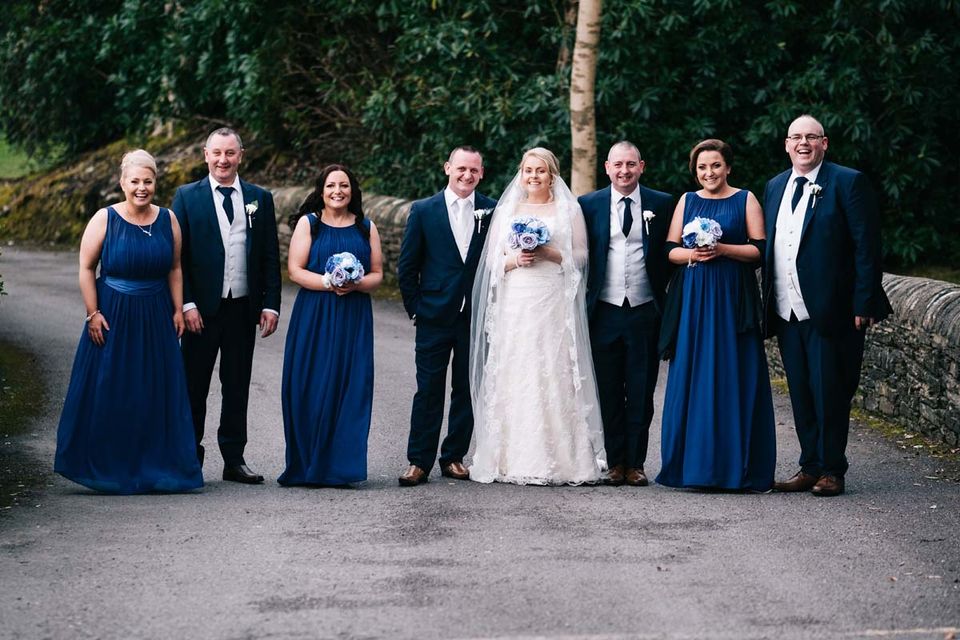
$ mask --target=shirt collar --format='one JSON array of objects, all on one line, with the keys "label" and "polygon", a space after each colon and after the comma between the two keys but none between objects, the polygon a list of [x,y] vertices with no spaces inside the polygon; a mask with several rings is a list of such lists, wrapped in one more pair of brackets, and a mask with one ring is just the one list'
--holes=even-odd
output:
[{"label": "shirt collar", "polygon": [[[449,209],[455,201],[461,199],[448,185],[444,190],[444,194],[445,202],[448,208]],[[469,201],[472,206],[475,202],[475,190],[464,200]]]},{"label": "shirt collar", "polygon": [[612,200],[613,204],[618,204],[625,197],[630,199],[633,205],[639,204],[640,200],[640,194],[639,183],[629,195],[625,196],[611,186]]},{"label": "shirt collar", "polygon": [[241,187],[240,182],[239,175],[236,175],[232,184],[230,185],[220,185],[210,173],[209,178],[210,187],[212,191],[216,191],[217,186],[232,186],[237,193],[241,193]]},{"label": "shirt collar", "polygon": [[[807,173],[802,176],[806,178],[811,185],[815,183],[822,165],[822,161],[816,167]],[[801,177],[801,174],[797,172],[795,168],[791,171],[790,182],[793,183],[797,177]]]}]

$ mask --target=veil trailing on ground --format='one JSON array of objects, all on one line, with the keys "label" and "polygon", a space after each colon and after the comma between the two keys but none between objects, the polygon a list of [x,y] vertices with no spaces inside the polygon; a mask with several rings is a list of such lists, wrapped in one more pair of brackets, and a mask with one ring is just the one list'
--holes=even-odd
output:
[{"label": "veil trailing on ground", "polygon": [[[491,410],[498,372],[504,367],[525,367],[522,359],[498,349],[502,332],[524,332],[523,326],[504,326],[503,312],[505,268],[518,252],[510,247],[507,240],[510,226],[526,196],[519,171],[501,197],[489,222],[490,226],[479,262],[472,294],[472,310],[470,344],[470,385],[478,447],[473,464],[479,464],[478,456],[499,451],[502,416],[494,416]],[[605,468],[603,433],[590,345],[585,299],[587,278],[588,244],[583,214],[577,200],[560,176],[554,176],[551,192],[556,208],[556,218],[550,245],[561,253],[562,293],[564,300],[562,326],[557,330],[567,332],[569,348],[566,362],[572,374],[577,413],[568,417],[571,430],[586,431],[601,468]],[[486,461],[482,468],[496,468],[496,462]]]}]

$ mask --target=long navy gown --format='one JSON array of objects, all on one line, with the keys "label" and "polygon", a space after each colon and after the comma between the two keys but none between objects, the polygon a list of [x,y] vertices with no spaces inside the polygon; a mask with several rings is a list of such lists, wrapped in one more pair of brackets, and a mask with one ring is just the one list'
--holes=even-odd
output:
[{"label": "long navy gown", "polygon": [[[300,289],[290,319],[284,355],[282,386],[282,405],[286,446],[286,469],[277,481],[282,485],[343,485],[367,480],[367,442],[371,419],[373,388],[373,318],[370,295],[360,292],[339,296],[332,292]],[[370,268],[370,243],[355,226],[331,227],[314,218],[310,221],[317,225],[316,236],[311,246],[307,267],[311,272],[324,273],[327,259],[335,253],[350,252],[360,260],[367,272]]]},{"label": "long navy gown", "polygon": [[[772,486],[776,457],[774,418],[768,370],[758,323],[747,331],[738,331],[738,313],[747,294],[743,287],[754,286],[752,272],[744,279],[744,263],[722,257],[685,268],[675,356],[670,365],[663,411],[661,442],[662,467],[656,481],[666,486],[766,491]],[[693,193],[686,193],[684,225],[697,216],[717,220],[723,231],[721,242],[729,244],[746,244],[746,189],[724,199],[704,199]]]},{"label": "long navy gown", "polygon": [[126,221],[110,206],[100,261],[100,275],[96,283],[99,308],[110,327],[102,347],[95,345],[83,328],[58,429],[55,471],[75,482],[98,491],[121,494],[188,491],[203,486],[201,469],[197,458],[183,365],[172,317],[173,307],[167,279],[173,259],[173,241],[169,210],[161,208],[155,222],[147,228]]}]

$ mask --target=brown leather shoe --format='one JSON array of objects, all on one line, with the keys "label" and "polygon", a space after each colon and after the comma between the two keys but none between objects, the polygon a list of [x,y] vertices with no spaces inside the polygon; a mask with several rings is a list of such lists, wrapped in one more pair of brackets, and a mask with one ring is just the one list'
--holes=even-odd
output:
[{"label": "brown leather shoe", "polygon": [[641,468],[632,468],[627,470],[625,477],[625,483],[630,486],[639,487],[648,486],[648,480],[643,469]]},{"label": "brown leather shoe", "polygon": [[606,478],[603,480],[604,484],[611,486],[619,486],[624,484],[626,478],[626,474],[624,465],[615,465],[608,470]]},{"label": "brown leather shoe", "polygon": [[797,492],[808,491],[812,489],[819,479],[816,476],[799,471],[787,481],[781,482],[775,482],[773,487],[776,491],[783,492]]},{"label": "brown leather shoe", "polygon": [[398,479],[400,486],[414,486],[428,482],[428,472],[416,465],[411,465]]},{"label": "brown leather shoe", "polygon": [[844,478],[831,475],[823,475],[816,483],[811,490],[814,495],[820,497],[831,497],[840,495],[844,493],[845,485]]},{"label": "brown leather shoe", "polygon": [[447,477],[459,480],[469,480],[469,470],[464,466],[462,462],[453,462],[442,466],[441,467],[441,473],[443,477]]}]

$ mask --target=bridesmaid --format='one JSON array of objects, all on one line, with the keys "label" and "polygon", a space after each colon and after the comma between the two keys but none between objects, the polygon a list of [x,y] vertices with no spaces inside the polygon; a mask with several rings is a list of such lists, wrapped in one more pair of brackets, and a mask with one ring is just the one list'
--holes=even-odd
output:
[{"label": "bridesmaid", "polygon": [[[322,170],[315,188],[289,222],[294,230],[289,249],[288,272],[291,280],[301,286],[291,315],[284,356],[282,387],[282,403],[286,449],[286,469],[277,481],[282,485],[335,486],[364,481],[367,476],[367,440],[371,417],[373,385],[373,321],[370,295],[382,282],[381,242],[375,225],[362,214],[362,195],[356,178],[345,166],[334,164]],[[335,287],[324,278],[327,258],[341,252],[350,252],[363,264],[365,275],[357,282]]]},{"label": "bridesmaid", "polygon": [[79,283],[86,310],[86,326],[79,343],[58,430],[55,471],[77,483],[99,491],[122,494],[187,491],[203,486],[201,470],[196,456],[192,422],[178,340],[184,331],[180,258],[181,238],[179,225],[168,209],[151,204],[156,186],[157,165],[148,152],[135,149],[122,158],[120,184],[126,200],[96,212],[86,228],[81,241]]}]

